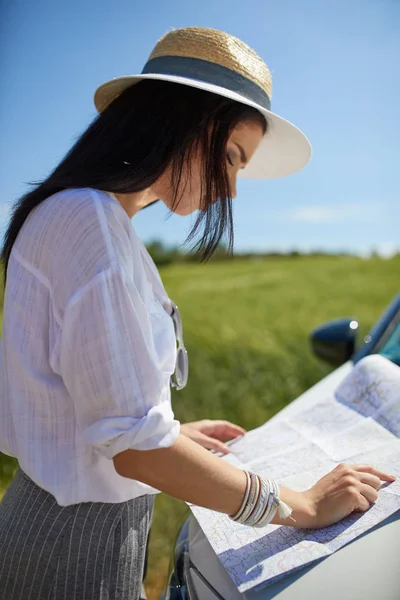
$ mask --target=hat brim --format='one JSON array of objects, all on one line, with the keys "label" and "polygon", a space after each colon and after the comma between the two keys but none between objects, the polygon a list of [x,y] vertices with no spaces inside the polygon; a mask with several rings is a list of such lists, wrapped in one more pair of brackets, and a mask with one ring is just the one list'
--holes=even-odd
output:
[{"label": "hat brim", "polygon": [[288,121],[237,93],[228,89],[198,80],[173,75],[155,74],[150,73],[133,76],[126,76],[113,79],[101,85],[95,92],[94,101],[97,110],[101,112],[118,96],[129,87],[143,80],[161,80],[173,82],[205,90],[255,108],[266,118],[268,125],[267,131],[248,165],[238,173],[240,177],[250,179],[271,179],[286,176],[301,170],[309,161],[311,156],[311,147],[310,143],[302,131]]}]

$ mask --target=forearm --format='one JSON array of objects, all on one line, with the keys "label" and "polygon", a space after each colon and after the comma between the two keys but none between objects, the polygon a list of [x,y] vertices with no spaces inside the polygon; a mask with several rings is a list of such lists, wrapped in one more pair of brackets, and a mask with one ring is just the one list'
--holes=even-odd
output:
[{"label": "forearm", "polygon": [[240,470],[222,460],[183,435],[179,435],[175,443],[169,448],[145,451],[128,450],[114,457],[114,465],[119,474],[145,483],[176,498],[217,511],[229,514],[236,514],[242,502],[246,486],[246,475]]},{"label": "forearm", "polygon": [[[244,472],[219,458],[184,436],[180,435],[174,445],[169,448],[147,451],[128,450],[118,455],[114,459],[115,468],[120,475],[141,481],[174,497],[206,508],[232,515],[238,511],[244,497],[246,486],[246,477]],[[281,498],[294,509],[293,514],[296,523],[289,519],[281,520],[277,514],[271,523],[286,524],[305,527],[310,519],[309,508],[302,494],[281,488]]]}]

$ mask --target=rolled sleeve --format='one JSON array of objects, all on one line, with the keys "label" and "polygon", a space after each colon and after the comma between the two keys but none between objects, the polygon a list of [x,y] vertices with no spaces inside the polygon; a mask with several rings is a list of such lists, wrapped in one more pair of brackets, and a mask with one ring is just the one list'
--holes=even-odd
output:
[{"label": "rolled sleeve", "polygon": [[[156,350],[149,311],[131,281],[127,279],[121,268],[113,267],[97,276],[89,285],[72,299],[65,314],[60,350],[60,365],[62,378],[73,401],[77,424],[86,442],[110,459],[126,449],[147,450],[172,446],[179,434],[180,426],[172,411],[169,380],[171,373],[165,370],[165,364],[172,364],[173,360],[167,360]],[[176,353],[172,321],[167,314],[162,331],[164,337],[163,352]]]}]

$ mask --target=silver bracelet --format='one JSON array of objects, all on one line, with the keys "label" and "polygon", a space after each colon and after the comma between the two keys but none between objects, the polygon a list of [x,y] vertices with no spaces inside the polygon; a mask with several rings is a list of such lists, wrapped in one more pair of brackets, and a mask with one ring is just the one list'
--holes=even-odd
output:
[{"label": "silver bracelet", "polygon": [[248,500],[244,509],[240,516],[234,519],[237,522],[241,524],[245,524],[249,516],[250,516],[254,509],[258,499],[259,489],[259,485],[257,477],[253,474],[249,472],[250,482],[250,491]]},{"label": "silver bracelet", "polygon": [[247,483],[246,481],[246,488],[242,504],[236,514],[232,516],[230,516],[231,519],[235,521],[240,518],[245,507],[247,503],[249,497],[251,485],[251,481],[249,473],[245,471]]},{"label": "silver bracelet", "polygon": [[268,488],[268,496],[262,512],[258,521],[253,525],[256,527],[261,527],[266,525],[272,520],[275,513],[275,509],[273,503],[273,491],[271,487],[270,480],[265,479],[266,485]]},{"label": "silver bracelet", "polygon": [[263,527],[267,525],[271,522],[274,517],[276,512],[276,508],[273,501],[274,497],[273,493],[270,490],[268,497],[267,505],[258,522],[254,524],[254,527]]},{"label": "silver bracelet", "polygon": [[256,474],[250,472],[250,476],[254,481],[257,487],[257,491],[255,503],[252,511],[249,513],[244,525],[251,526],[255,519],[255,515],[260,512],[260,506],[262,506],[263,499],[262,498],[263,492],[262,485],[262,481],[260,477]]},{"label": "silver bracelet", "polygon": [[237,513],[230,518],[234,521],[241,524],[254,527],[263,527],[269,524],[273,519],[278,509],[280,518],[284,519],[289,518],[293,510],[286,504],[280,500],[280,490],[277,482],[268,478],[262,478],[258,475],[249,471],[245,471],[247,480],[246,489],[242,503]]},{"label": "silver bracelet", "polygon": [[282,519],[291,518],[294,522],[294,520],[291,516],[292,510],[289,506],[280,499],[280,490],[277,482],[273,480],[267,479],[268,484],[270,488],[270,496],[267,509],[258,522],[253,526],[260,527],[265,526],[271,522],[275,515],[278,509],[279,515]]},{"label": "silver bracelet", "polygon": [[268,503],[270,492],[269,486],[267,481],[258,476],[260,484],[260,490],[259,501],[255,509],[246,522],[246,525],[250,526],[254,526],[260,519],[265,510]]},{"label": "silver bracelet", "polygon": [[246,525],[249,518],[252,514],[258,502],[259,498],[260,484],[257,476],[250,472],[249,471],[249,475],[251,480],[251,488],[249,500],[244,510],[242,515],[239,520],[240,523]]}]

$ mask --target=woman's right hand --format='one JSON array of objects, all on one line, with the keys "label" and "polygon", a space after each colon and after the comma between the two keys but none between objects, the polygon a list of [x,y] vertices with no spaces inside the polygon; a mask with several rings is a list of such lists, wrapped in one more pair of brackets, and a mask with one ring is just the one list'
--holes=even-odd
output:
[{"label": "woman's right hand", "polygon": [[[382,482],[394,482],[397,478],[368,465],[340,464],[332,471],[322,478],[311,488],[305,492],[300,493],[307,509],[298,513],[299,521],[296,517],[295,510],[293,516],[296,520],[295,527],[319,528],[331,525],[341,520],[353,512],[364,512],[378,499],[378,490]],[[285,523],[290,525],[289,519]],[[291,500],[288,498],[289,506]],[[281,496],[286,495],[281,492]]]},{"label": "woman's right hand", "polygon": [[[230,515],[235,515],[241,506],[245,495],[247,483],[246,475],[243,471],[212,454],[181,433],[171,447],[142,451],[128,449],[115,456],[113,460],[115,469],[119,475],[143,482],[174,497],[199,506]],[[377,491],[382,481],[393,482],[395,478],[373,467],[362,465],[340,465],[305,492],[298,492],[280,486],[280,498],[293,509],[292,516],[295,522],[288,518],[282,519],[277,511],[271,523],[304,528],[317,528],[330,525],[342,519],[354,511],[366,510],[377,497]]]}]

